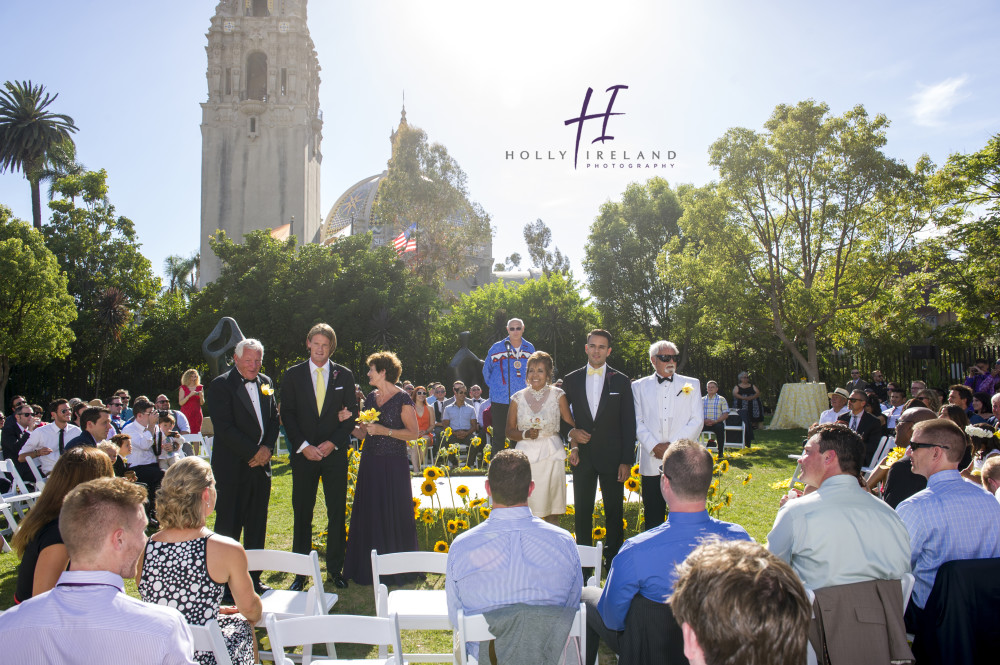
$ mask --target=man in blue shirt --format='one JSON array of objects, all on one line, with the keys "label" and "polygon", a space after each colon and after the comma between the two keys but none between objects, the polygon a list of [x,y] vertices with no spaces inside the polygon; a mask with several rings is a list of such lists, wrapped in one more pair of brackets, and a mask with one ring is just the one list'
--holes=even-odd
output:
[{"label": "man in blue shirt", "polygon": [[[455,381],[454,386],[454,402],[444,408],[442,424],[443,427],[452,429],[452,435],[449,443],[471,445],[471,439],[478,428],[475,408],[466,403],[466,385],[461,381]],[[482,454],[483,447],[481,444],[473,449],[467,459],[470,466],[475,467]],[[453,459],[452,464],[460,463],[458,459]]]},{"label": "man in blue shirt", "polygon": [[[551,606],[574,608],[579,606],[583,581],[581,564],[575,542],[570,533],[531,515],[526,501],[533,488],[529,461],[522,451],[504,450],[495,456],[489,467],[486,492],[492,498],[493,508],[488,519],[476,527],[457,537],[450,548],[446,572],[446,590],[449,615],[452,625],[457,625],[458,609],[472,615],[515,604]],[[478,655],[478,642],[469,645],[469,654]]]},{"label": "man in blue shirt", "polygon": [[706,537],[717,536],[725,540],[752,540],[743,527],[709,517],[706,508],[706,496],[713,476],[713,460],[710,452],[698,443],[687,439],[680,439],[669,446],[663,455],[660,488],[669,509],[667,521],[626,541],[613,560],[603,591],[593,587],[584,588],[581,599],[587,606],[587,665],[597,662],[598,637],[617,653],[625,626],[625,619],[634,597],[639,594],[652,601],[666,603],[672,592],[676,578],[675,565],[683,561]]},{"label": "man in blue shirt", "polygon": [[488,351],[483,367],[483,376],[487,385],[492,406],[493,438],[493,450],[497,451],[505,448],[507,415],[511,395],[526,387],[527,358],[535,351],[534,346],[523,338],[525,325],[521,319],[513,318],[508,321],[507,326],[508,337],[493,344]]},{"label": "man in blue shirt", "polygon": [[919,423],[914,426],[910,443],[913,472],[928,479],[927,487],[899,504],[896,510],[908,530],[911,544],[911,562],[915,582],[906,616],[908,629],[914,630],[918,613],[925,607],[940,566],[948,561],[1000,557],[1000,533],[996,527],[1000,522],[1000,503],[979,485],[963,480],[957,468],[967,445],[964,431],[949,420],[937,419]]}]

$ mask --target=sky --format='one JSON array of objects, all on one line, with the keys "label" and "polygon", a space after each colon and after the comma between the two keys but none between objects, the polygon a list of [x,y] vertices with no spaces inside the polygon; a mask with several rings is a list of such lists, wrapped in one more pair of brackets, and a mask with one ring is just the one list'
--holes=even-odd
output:
[{"label": "sky", "polygon": [[[321,67],[320,102],[324,116],[320,205],[325,215],[348,186],[383,170],[390,155],[389,133],[398,123],[404,93],[408,121],[445,146],[466,172],[470,197],[492,215],[495,260],[516,252],[527,255],[520,229],[541,218],[580,278],[588,229],[603,202],[619,199],[627,185],[658,175],[672,183],[703,185],[718,177],[708,162],[708,147],[732,126],[760,129],[776,106],[814,98],[839,115],[858,104],[891,120],[885,153],[912,166],[924,152],[940,165],[953,153],[979,150],[1000,127],[1000,72],[996,69],[999,4],[992,2],[843,2],[833,3],[645,0],[490,3],[444,0],[310,0],[308,22]],[[79,159],[90,169],[107,169],[112,204],[135,223],[142,249],[160,275],[167,255],[189,256],[200,249],[201,103],[207,100],[205,38],[217,1],[141,2],[130,0],[0,2],[0,25],[4,25],[0,80],[30,80],[59,95],[51,110],[74,118]],[[31,220],[29,185],[20,173],[0,173],[0,202],[22,219]],[[588,114],[603,114],[613,86],[620,86],[605,133],[615,139],[591,145],[602,129],[601,118],[583,122],[577,165],[573,160],[577,125],[564,122],[580,116],[587,88],[593,88]]]}]

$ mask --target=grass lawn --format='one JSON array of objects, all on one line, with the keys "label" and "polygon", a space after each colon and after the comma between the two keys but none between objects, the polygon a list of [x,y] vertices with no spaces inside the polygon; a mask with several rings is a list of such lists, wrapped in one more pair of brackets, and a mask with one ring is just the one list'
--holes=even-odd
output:
[{"label": "grass lawn", "polygon": [[[772,489],[771,484],[790,479],[795,464],[786,456],[800,451],[805,430],[757,430],[754,448],[726,454],[730,461],[730,471],[721,480],[721,493],[733,492],[732,505],[721,510],[720,519],[737,523],[745,527],[754,539],[763,543],[772,524],[783,489]],[[274,459],[272,493],[268,519],[267,549],[290,550],[292,531],[291,490],[291,470],[285,456]],[[372,588],[351,584],[347,590],[337,590],[327,583],[327,590],[338,593],[339,599],[332,613],[374,615],[374,597]],[[403,631],[403,649],[409,652],[451,652],[451,633]],[[16,581],[18,559],[15,553],[0,554],[0,609],[11,607]],[[440,522],[435,522],[433,533],[418,523],[417,531],[422,549],[431,549],[435,541],[444,537]],[[342,657],[376,657],[375,649],[345,644],[337,653]],[[323,498],[319,497],[314,524],[316,542],[321,542],[320,533],[325,527]],[[626,509],[627,537],[635,533],[637,505],[633,503]],[[444,577],[432,575],[424,582],[416,584],[415,588],[444,589]],[[264,581],[274,587],[288,586],[292,576],[264,575]],[[612,653],[602,648],[600,663],[615,663]],[[564,516],[562,526],[573,532],[573,516]],[[127,582],[127,592],[137,596],[134,582]],[[320,559],[325,575],[324,551],[321,547]],[[743,480],[749,473],[753,476],[745,486]],[[424,497],[421,507],[427,507],[429,501]],[[322,653],[324,647],[317,647],[317,653]]]}]

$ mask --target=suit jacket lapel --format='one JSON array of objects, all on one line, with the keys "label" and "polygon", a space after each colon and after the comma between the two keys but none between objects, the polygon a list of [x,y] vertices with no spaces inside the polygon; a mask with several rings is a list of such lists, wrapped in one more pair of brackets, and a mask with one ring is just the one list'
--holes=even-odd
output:
[{"label": "suit jacket lapel", "polygon": [[[257,423],[257,417],[256,412],[242,377],[235,368],[231,371],[235,374],[235,388],[239,399],[253,419],[253,422]],[[264,418],[264,409],[263,398],[265,397],[261,392],[260,396],[261,402],[261,418]]]},{"label": "suit jacket lapel", "polygon": [[610,390],[611,377],[614,371],[608,366],[605,366],[604,381],[600,398],[596,414],[594,418],[595,423],[601,415],[607,403]]}]

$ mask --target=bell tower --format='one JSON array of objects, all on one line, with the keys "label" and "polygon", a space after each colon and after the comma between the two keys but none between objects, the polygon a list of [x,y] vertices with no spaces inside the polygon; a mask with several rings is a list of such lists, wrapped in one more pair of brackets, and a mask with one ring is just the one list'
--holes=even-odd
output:
[{"label": "bell tower", "polygon": [[320,179],[322,120],[318,97],[320,65],[307,25],[306,0],[220,0],[206,37],[208,100],[202,105],[201,283],[206,284],[217,278],[222,267],[207,241],[220,229],[238,243],[247,232],[290,224],[300,244],[317,242],[322,218],[320,207]]}]

